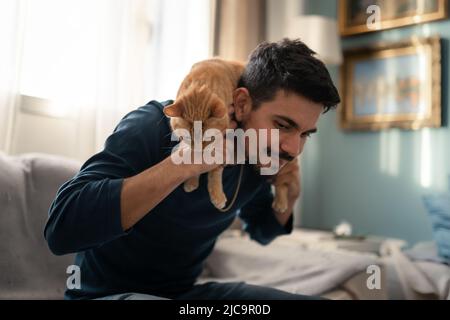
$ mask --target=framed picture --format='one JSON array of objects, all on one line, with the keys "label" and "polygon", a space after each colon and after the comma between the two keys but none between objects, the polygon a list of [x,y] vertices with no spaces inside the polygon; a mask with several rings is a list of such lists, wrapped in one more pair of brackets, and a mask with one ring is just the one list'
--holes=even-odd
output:
[{"label": "framed picture", "polygon": [[344,63],[341,68],[341,92],[343,100],[340,110],[340,124],[342,129],[359,130],[376,130],[394,127],[409,129],[418,129],[424,127],[441,127],[441,45],[439,36],[430,38],[422,39],[416,38],[404,43],[398,43],[348,51],[344,52]]},{"label": "framed picture", "polygon": [[[443,19],[448,18],[448,0],[339,0],[339,25],[341,35],[345,36],[393,28]],[[380,19],[378,23],[374,24],[372,18],[376,16]]]}]

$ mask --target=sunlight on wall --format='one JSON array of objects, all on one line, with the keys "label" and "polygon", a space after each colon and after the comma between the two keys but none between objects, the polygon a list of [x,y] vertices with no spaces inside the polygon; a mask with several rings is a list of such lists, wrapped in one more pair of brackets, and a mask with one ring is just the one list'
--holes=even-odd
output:
[{"label": "sunlight on wall", "polygon": [[429,129],[431,137],[431,149],[432,153],[430,157],[430,173],[432,178],[431,181],[432,182],[431,186],[434,190],[439,191],[446,191],[450,189],[450,176],[448,176],[448,171],[443,168],[448,168],[448,148],[440,148],[435,146],[443,146],[448,145],[448,138],[445,131],[441,129]]},{"label": "sunlight on wall", "polygon": [[431,163],[432,156],[431,139],[430,128],[423,128],[420,135],[421,136],[420,149],[420,185],[425,188],[431,187],[432,181],[432,161]]},{"label": "sunlight on wall", "polygon": [[431,34],[431,30],[429,25],[427,24],[423,24],[422,26],[421,24],[422,35],[425,37],[429,37]]},{"label": "sunlight on wall", "polygon": [[390,131],[384,131],[380,132],[380,150],[379,154],[380,158],[380,171],[385,174],[395,177],[399,175],[400,151],[400,135],[399,130],[393,129]]}]

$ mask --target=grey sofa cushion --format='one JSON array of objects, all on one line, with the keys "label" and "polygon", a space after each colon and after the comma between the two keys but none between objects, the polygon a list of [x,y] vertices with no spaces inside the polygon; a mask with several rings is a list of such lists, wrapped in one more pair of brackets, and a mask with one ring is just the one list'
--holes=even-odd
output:
[{"label": "grey sofa cushion", "polygon": [[76,161],[60,157],[41,154],[30,154],[18,156],[9,156],[0,152],[0,299],[62,299],[67,276],[66,269],[73,261],[73,256],[69,255],[60,257],[54,256],[49,250],[43,235],[43,230],[47,219],[49,207],[59,187],[79,170],[81,164]]}]

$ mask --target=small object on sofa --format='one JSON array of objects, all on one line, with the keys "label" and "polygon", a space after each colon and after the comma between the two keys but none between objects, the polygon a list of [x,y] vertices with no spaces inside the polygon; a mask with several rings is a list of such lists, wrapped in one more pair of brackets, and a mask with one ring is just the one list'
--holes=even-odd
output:
[{"label": "small object on sofa", "polygon": [[352,225],[349,223],[345,221],[343,221],[334,228],[334,234],[337,236],[351,236],[352,232]]}]

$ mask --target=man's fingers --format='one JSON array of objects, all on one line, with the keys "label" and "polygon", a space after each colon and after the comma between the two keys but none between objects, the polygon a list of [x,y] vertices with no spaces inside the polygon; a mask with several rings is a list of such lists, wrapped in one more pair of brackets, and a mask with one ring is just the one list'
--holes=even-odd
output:
[{"label": "man's fingers", "polygon": [[295,181],[295,178],[292,176],[285,175],[280,177],[279,178],[278,176],[274,182],[275,185],[278,185],[290,183],[293,181]]},{"label": "man's fingers", "polygon": [[291,183],[294,181],[298,181],[299,183],[300,178],[299,167],[297,163],[295,162],[290,162],[282,168],[281,169],[277,175],[272,178],[272,183],[276,185],[282,184]]},{"label": "man's fingers", "polygon": [[298,172],[298,166],[292,166],[286,165],[282,168],[281,168],[277,176],[287,175],[291,175]]}]

